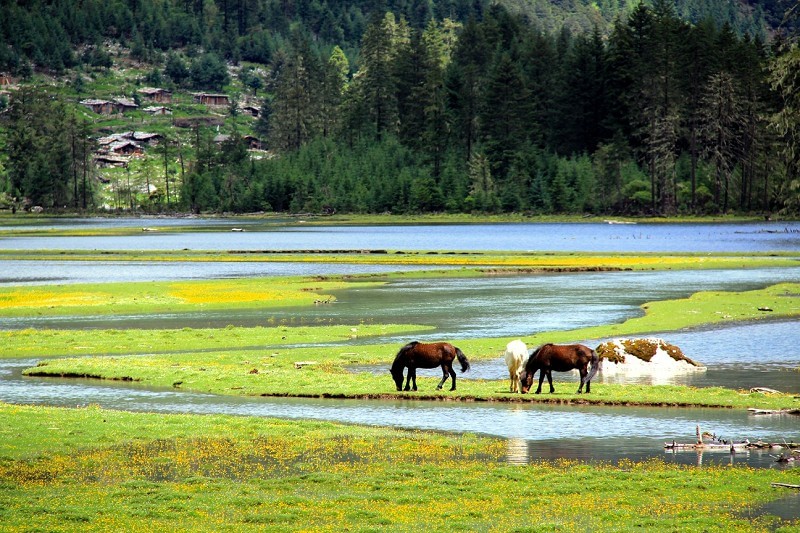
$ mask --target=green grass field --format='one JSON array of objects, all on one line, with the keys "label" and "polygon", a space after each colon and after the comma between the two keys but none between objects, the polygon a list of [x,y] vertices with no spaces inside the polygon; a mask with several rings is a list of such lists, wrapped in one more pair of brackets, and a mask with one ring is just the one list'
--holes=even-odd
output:
[{"label": "green grass field", "polygon": [[522,466],[505,463],[507,448],[504,440],[482,437],[364,427],[321,422],[288,421],[242,417],[140,414],[94,408],[68,409],[0,405],[0,531],[343,531],[638,531],[800,531],[800,524],[783,522],[771,515],[756,516],[761,504],[787,496],[786,490],[772,487],[771,482],[796,483],[800,475],[797,469],[775,470],[717,466],[683,467],[657,461],[590,464],[567,460],[544,461]]}]

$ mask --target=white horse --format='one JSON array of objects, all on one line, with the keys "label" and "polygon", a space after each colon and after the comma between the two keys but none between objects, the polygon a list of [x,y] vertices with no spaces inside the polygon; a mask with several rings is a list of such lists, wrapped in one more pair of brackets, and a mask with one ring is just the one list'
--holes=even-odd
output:
[{"label": "white horse", "polygon": [[515,340],[508,343],[505,352],[505,361],[508,367],[510,380],[510,392],[521,392],[521,388],[520,375],[523,370],[524,363],[528,355],[528,351],[525,343],[520,340]]}]

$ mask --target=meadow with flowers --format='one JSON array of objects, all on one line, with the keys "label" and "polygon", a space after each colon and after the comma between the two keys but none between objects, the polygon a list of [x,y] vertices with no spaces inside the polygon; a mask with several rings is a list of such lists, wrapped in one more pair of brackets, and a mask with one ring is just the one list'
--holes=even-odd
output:
[{"label": "meadow with flowers", "polygon": [[769,485],[774,482],[797,483],[797,469],[774,470],[721,466],[689,467],[655,461],[590,464],[571,460],[541,461],[521,466],[505,463],[505,441],[468,434],[459,435],[314,422],[225,416],[175,415],[119,412],[92,406],[70,409],[0,404],[0,531],[177,531],[314,531],[369,530],[564,531],[587,530],[628,531],[645,529],[695,531],[799,531],[800,525],[758,512],[760,506],[785,494]]}]

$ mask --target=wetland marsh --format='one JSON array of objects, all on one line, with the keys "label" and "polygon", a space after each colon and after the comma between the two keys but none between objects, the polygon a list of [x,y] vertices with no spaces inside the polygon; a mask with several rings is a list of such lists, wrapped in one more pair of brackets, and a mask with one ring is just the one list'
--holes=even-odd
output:
[{"label": "wetland marsh", "polygon": [[[778,468],[770,453],[664,455],[664,440],[689,440],[696,424],[729,438],[797,439],[795,418],[754,418],[743,409],[748,405],[794,406],[792,394],[771,398],[740,392],[756,383],[796,394],[800,360],[790,348],[797,344],[800,239],[796,224],[648,225],[613,228],[611,224],[495,224],[486,238],[483,225],[307,228],[291,222],[281,230],[259,221],[234,221],[244,232],[231,232],[227,221],[167,222],[155,232],[141,232],[141,225],[155,226],[157,221],[56,221],[26,226],[0,224],[0,264],[10,266],[0,281],[0,299],[25,298],[26,291],[98,292],[123,290],[154,298],[131,298],[127,304],[77,308],[67,300],[53,301],[28,312],[12,305],[0,311],[0,328],[6,340],[0,376],[0,417],[16,413],[4,435],[28,454],[4,452],[4,465],[13,469],[18,457],[40,457],[38,469],[50,469],[42,444],[24,444],[23,421],[37,414],[12,404],[69,406],[77,417],[116,419],[116,410],[145,411],[171,427],[181,412],[230,417],[221,425],[236,426],[238,417],[262,419],[257,428],[232,439],[235,446],[249,446],[252,438],[276,439],[281,417],[302,432],[325,420],[347,422],[358,434],[389,426],[424,433],[401,442],[420,453],[415,460],[427,465],[421,443],[429,429],[448,432],[439,438],[457,443],[479,434],[476,446],[484,450],[450,467],[463,480],[479,469],[489,478],[517,474],[505,469],[523,467],[551,476],[562,462],[555,490],[575,490],[573,470],[588,472],[600,494],[611,497],[609,481],[630,461],[672,486],[711,502],[706,489],[723,490],[739,475],[755,484],[761,475],[743,464],[773,473],[773,479],[795,481],[798,469]],[[600,339],[615,334],[657,334],[686,347],[688,354],[710,366],[699,381],[670,381],[657,385],[596,380],[592,398],[557,392],[550,403],[510,403],[499,355],[508,338],[523,337],[530,342]],[[390,361],[399,345],[410,338],[446,338],[465,348],[473,363],[474,375],[459,377],[459,402],[430,401],[447,397],[426,392],[438,378],[422,378],[420,395],[393,394],[390,377],[354,367]],[[716,510],[694,508],[693,517],[664,504],[652,488],[630,487],[628,498],[643,499],[644,516],[619,515],[605,505],[589,523],[614,529],[710,524],[756,530],[767,525],[792,528],[791,523],[763,516],[758,502],[784,502],[778,493],[759,490],[735,504],[745,494],[736,488]],[[317,279],[297,304],[275,308],[266,295],[253,305],[254,284],[268,272],[267,285],[282,285],[281,277]],[[305,454],[319,465],[337,499],[353,496],[363,476],[343,482],[335,473],[341,467],[317,457],[312,440]],[[500,249],[515,239],[520,250],[464,253],[448,246],[432,254],[424,251],[456,227],[451,246],[488,238]],[[353,527],[399,526],[403,521],[390,511],[364,514],[365,506],[345,504]],[[83,492],[97,490],[81,468],[37,490],[43,499],[66,487]],[[175,283],[202,286],[203,298],[182,308],[172,300],[155,303]],[[42,362],[55,373],[133,377],[126,382],[52,377],[22,377]],[[298,530],[309,515],[276,515],[260,510],[259,514],[230,520],[261,521]],[[1,496],[19,512],[26,507],[12,492],[27,486],[4,474]],[[198,474],[196,470],[181,471],[167,483],[130,473],[161,492]],[[129,260],[180,240],[192,250],[167,249],[162,263]],[[100,454],[106,446],[91,439],[97,420],[70,424]],[[204,446],[158,430],[151,435],[200,454]],[[143,463],[181,464],[182,458],[151,448]],[[711,475],[695,488],[685,487],[686,469],[700,467]],[[690,404],[729,405],[734,409],[654,406],[681,397]],[[398,474],[378,458],[370,458],[378,479],[394,479]],[[223,487],[227,475],[203,469],[201,485]],[[319,497],[309,508],[332,526],[326,497]],[[470,530],[495,515],[481,506],[482,512],[462,518]],[[104,510],[81,509],[94,529],[102,529]],[[209,306],[217,287],[230,287],[224,307]],[[768,357],[759,349],[773,338],[782,357]],[[227,499],[213,507],[231,518],[237,505]],[[427,501],[433,489],[399,483]],[[373,244],[364,237],[373,234],[384,253],[357,253]],[[244,262],[221,243],[245,244]],[[556,512],[558,523],[578,527],[566,509]],[[621,255],[589,254],[614,242]],[[310,491],[308,479],[292,475],[291,486]],[[772,512],[790,520],[798,516],[774,503]],[[440,485],[442,477],[426,468],[421,478]],[[297,370],[292,363],[317,358],[319,364]],[[542,254],[570,242],[577,246],[569,252]],[[203,503],[192,494],[183,517]],[[414,242],[417,246],[397,255],[395,246]],[[266,336],[254,343],[247,337],[263,329]],[[136,508],[120,507],[123,516],[136,516]],[[270,501],[285,501],[274,486]],[[50,359],[58,355],[82,356],[68,361]],[[506,490],[483,478],[490,491]],[[555,272],[573,262],[576,272]],[[352,431],[329,425],[329,434]],[[157,505],[148,523],[161,520]],[[257,479],[244,490],[259,492]],[[287,249],[314,254],[288,256]],[[221,461],[209,456],[207,469]],[[610,405],[585,405],[587,399]],[[546,235],[549,248],[538,248]]]}]

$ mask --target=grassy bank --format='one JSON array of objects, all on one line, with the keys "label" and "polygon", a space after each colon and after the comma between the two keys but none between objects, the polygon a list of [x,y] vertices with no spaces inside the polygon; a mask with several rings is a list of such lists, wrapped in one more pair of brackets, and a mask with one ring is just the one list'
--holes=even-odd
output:
[{"label": "grassy bank", "polygon": [[775,517],[748,518],[764,503],[786,496],[784,489],[772,488],[770,482],[798,483],[797,472],[735,467],[683,467],[652,461],[643,463],[587,464],[574,461],[539,462],[522,466],[506,464],[506,443],[500,439],[341,425],[323,422],[286,421],[240,417],[134,414],[96,408],[68,409],[0,405],[0,528],[4,531],[107,531],[111,530],[276,531],[408,530],[519,531],[634,530],[763,531],[783,526],[785,531],[797,531],[800,524],[782,523]]},{"label": "grassy bank", "polygon": [[[207,214],[197,218],[203,219],[203,223],[194,225],[190,223],[181,226],[201,229],[217,226],[234,225],[238,222],[256,223],[260,225],[406,225],[447,224],[492,224],[515,223],[593,223],[624,222],[636,224],[726,223],[735,223],[764,222],[763,216],[751,215],[708,215],[700,216],[684,215],[671,217],[625,216],[588,216],[584,214],[568,215],[533,215],[518,213],[493,214],[445,213],[402,215],[385,213],[379,214],[338,214],[330,215],[271,213],[254,213],[237,215],[223,215]],[[52,219],[83,217],[86,213],[34,214],[20,211],[12,215],[8,210],[0,210],[0,224],[7,226],[35,226],[38,222],[46,223]],[[141,232],[141,226],[160,229],[173,227],[159,225],[160,216],[140,216],[142,224],[133,229]],[[774,224],[797,220],[790,217],[783,219],[775,219]],[[99,212],[97,216],[105,216],[111,219],[121,217]],[[138,215],[126,215],[120,218],[136,218]]]},{"label": "grassy bank", "polygon": [[0,316],[62,316],[173,313],[180,313],[239,308],[274,308],[311,305],[328,303],[334,299],[328,292],[350,286],[347,282],[340,280],[323,280],[311,278],[275,277],[200,281],[127,283],[80,284],[5,287],[0,292]]},{"label": "grassy bank", "polygon": [[[197,352],[142,356],[87,357],[41,361],[38,366],[25,370],[26,376],[87,377],[125,381],[135,381],[151,387],[248,396],[363,398],[370,399],[405,398],[436,400],[530,402],[572,404],[678,406],[705,406],[744,409],[751,407],[766,409],[798,408],[800,401],[792,394],[760,394],[715,387],[698,388],[670,385],[642,385],[594,384],[591,394],[576,395],[576,383],[555,381],[555,394],[529,395],[509,394],[507,380],[457,380],[457,391],[449,392],[449,382],[443,391],[435,390],[439,377],[418,377],[419,392],[397,392],[388,370],[397,347],[386,345],[315,348],[294,348],[266,350]],[[385,364],[386,373],[350,372],[346,367],[355,364]],[[463,342],[458,344],[470,353],[477,343]],[[504,344],[497,341],[493,355],[498,358]]]},{"label": "grassy bank", "polygon": [[[432,270],[442,267],[461,267],[468,270],[466,276],[492,269],[508,269],[509,273],[531,271],[656,270],[691,270],[793,267],[799,266],[797,253],[785,252],[736,254],[722,253],[707,254],[695,253],[615,253],[611,254],[580,252],[516,252],[470,251],[429,252],[396,250],[289,251],[202,251],[195,250],[153,251],[39,250],[0,250],[0,260],[69,261],[118,261],[122,269],[128,261],[171,262],[289,262],[401,265],[427,266]],[[449,269],[447,275],[466,275],[462,271]],[[396,277],[408,275],[408,273],[396,272],[383,277]],[[353,278],[364,278],[369,276],[361,275]]]}]

